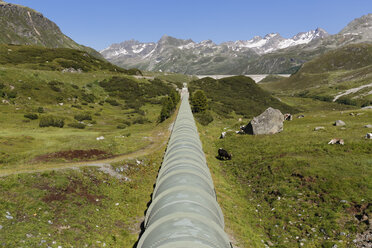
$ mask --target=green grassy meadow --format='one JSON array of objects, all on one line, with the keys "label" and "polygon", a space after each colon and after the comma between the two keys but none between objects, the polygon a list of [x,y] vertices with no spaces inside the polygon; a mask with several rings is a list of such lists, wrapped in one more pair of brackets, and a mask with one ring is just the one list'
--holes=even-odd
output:
[{"label": "green grassy meadow", "polygon": [[[359,217],[365,214],[371,215],[372,189],[372,143],[364,138],[365,134],[372,131],[364,127],[372,121],[372,110],[348,109],[349,106],[328,103],[315,100],[288,97],[282,100],[290,105],[295,105],[302,109],[305,117],[285,122],[284,131],[278,134],[258,136],[231,134],[224,139],[219,139],[220,133],[227,130],[239,130],[239,126],[248,123],[248,119],[238,122],[238,115],[233,119],[217,118],[207,126],[198,125],[208,163],[212,173],[218,197],[218,201],[223,210],[227,231],[237,247],[263,247],[264,245],[276,247],[336,247],[354,247],[353,238],[368,229],[368,222],[358,220]],[[222,162],[215,157],[220,146],[233,154],[232,160]],[[326,144],[333,138],[342,138],[345,142],[344,146]],[[333,126],[334,121],[340,119],[346,122],[345,128]],[[317,126],[323,126],[326,130],[314,131]]]}]

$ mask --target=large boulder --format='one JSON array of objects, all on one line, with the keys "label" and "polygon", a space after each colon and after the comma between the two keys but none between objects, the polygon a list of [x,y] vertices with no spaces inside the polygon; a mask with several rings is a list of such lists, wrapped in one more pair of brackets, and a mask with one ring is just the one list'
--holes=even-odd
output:
[{"label": "large boulder", "polygon": [[253,118],[244,128],[244,132],[250,134],[256,135],[265,134],[274,134],[283,131],[283,127],[284,117],[280,110],[269,107],[269,108],[264,111],[263,113],[258,116]]}]

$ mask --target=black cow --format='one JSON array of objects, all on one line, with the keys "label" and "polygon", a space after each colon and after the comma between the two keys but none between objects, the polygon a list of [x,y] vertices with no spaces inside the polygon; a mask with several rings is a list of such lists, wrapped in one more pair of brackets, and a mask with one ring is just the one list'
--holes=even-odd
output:
[{"label": "black cow", "polygon": [[218,158],[221,160],[228,159],[226,160],[231,160],[232,156],[232,154],[230,154],[225,150],[223,148],[219,148],[218,151]]}]

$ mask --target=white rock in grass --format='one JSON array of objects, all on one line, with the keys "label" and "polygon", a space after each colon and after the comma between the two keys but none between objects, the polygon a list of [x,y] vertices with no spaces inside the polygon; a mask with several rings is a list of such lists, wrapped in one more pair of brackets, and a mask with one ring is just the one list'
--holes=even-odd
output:
[{"label": "white rock in grass", "polygon": [[105,139],[104,136],[99,136],[101,137],[97,137],[96,140],[100,141],[98,140],[104,140]]}]

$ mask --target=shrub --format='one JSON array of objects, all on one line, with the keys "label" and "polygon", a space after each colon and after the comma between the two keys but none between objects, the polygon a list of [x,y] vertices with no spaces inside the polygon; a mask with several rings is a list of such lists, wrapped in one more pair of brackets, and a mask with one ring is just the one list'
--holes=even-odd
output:
[{"label": "shrub", "polygon": [[38,115],[37,114],[29,113],[27,114],[25,114],[24,117],[30,119],[30,120],[34,120],[38,119]]},{"label": "shrub", "polygon": [[45,111],[43,107],[38,107],[37,112],[40,113],[44,113]]},{"label": "shrub", "polygon": [[171,116],[172,112],[173,111],[175,106],[173,102],[171,97],[164,97],[162,101],[162,107],[159,119],[160,119],[160,122],[162,122]]},{"label": "shrub", "polygon": [[124,129],[128,126],[124,124],[119,124],[118,126],[117,124],[117,129]]},{"label": "shrub", "polygon": [[137,117],[133,122],[133,124],[143,124],[150,121],[146,118],[144,117],[139,116],[141,117]]},{"label": "shrub", "polygon": [[93,115],[97,116],[101,116],[101,113],[97,112]]},{"label": "shrub", "polygon": [[64,119],[59,117],[49,116],[43,116],[40,118],[39,127],[49,127],[49,126],[62,128],[64,125]]},{"label": "shrub", "polygon": [[72,108],[82,109],[83,108],[79,105],[71,105]]},{"label": "shrub", "polygon": [[122,122],[121,120],[122,124],[129,126],[131,125],[131,122],[127,120],[122,120]]},{"label": "shrub", "polygon": [[49,86],[52,90],[56,92],[61,92],[62,90],[57,86],[63,85],[63,83],[61,82],[56,81],[52,81],[48,83]]},{"label": "shrub", "polygon": [[90,94],[82,93],[82,95],[81,99],[86,102],[90,103],[94,103],[95,97],[93,94]]},{"label": "shrub", "polygon": [[204,126],[205,126],[212,122],[214,119],[211,113],[209,112],[211,111],[207,111],[203,112],[194,114],[195,117],[198,122]]},{"label": "shrub", "polygon": [[17,92],[13,90],[14,91],[10,91],[6,93],[7,97],[10,98],[16,98],[17,96]]},{"label": "shrub", "polygon": [[74,128],[83,129],[87,126],[81,123],[69,123],[68,126]]},{"label": "shrub", "polygon": [[110,105],[114,106],[118,106],[121,104],[114,99],[110,98],[109,98],[104,101],[108,102]]},{"label": "shrub", "polygon": [[207,102],[207,98],[203,90],[197,90],[192,96],[191,101],[192,111],[195,113],[203,112],[207,110],[208,105]]},{"label": "shrub", "polygon": [[82,114],[78,114],[74,115],[74,119],[78,121],[91,120],[92,120],[92,117],[90,113],[80,113]]}]

